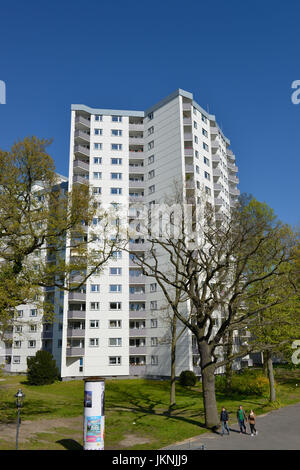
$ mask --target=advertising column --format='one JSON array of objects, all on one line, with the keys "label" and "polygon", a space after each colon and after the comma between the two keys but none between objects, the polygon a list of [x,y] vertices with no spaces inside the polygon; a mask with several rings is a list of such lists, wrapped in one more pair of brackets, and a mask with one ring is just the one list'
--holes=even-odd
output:
[{"label": "advertising column", "polygon": [[98,377],[91,377],[87,378],[84,378],[84,430],[83,434],[84,450],[104,450],[104,431],[105,419],[104,414],[105,392],[105,379]]}]

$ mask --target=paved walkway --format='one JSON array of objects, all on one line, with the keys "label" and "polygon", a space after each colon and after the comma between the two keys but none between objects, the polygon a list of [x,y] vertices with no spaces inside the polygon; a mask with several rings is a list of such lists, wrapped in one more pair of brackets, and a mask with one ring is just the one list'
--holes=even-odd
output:
[{"label": "paved walkway", "polygon": [[165,448],[171,450],[197,450],[204,446],[206,450],[300,450],[300,403],[285,407],[257,417],[256,424],[258,435],[251,437],[249,426],[247,424],[247,434],[239,434],[239,425],[231,420],[230,425],[230,435],[221,436],[220,434],[212,433],[206,433],[183,442],[172,445]]}]

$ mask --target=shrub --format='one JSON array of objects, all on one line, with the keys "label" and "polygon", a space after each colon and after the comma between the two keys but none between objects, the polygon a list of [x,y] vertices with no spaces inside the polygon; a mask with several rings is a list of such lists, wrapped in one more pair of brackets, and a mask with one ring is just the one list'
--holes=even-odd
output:
[{"label": "shrub", "polygon": [[[262,375],[260,371],[250,370],[246,370],[239,373],[233,373],[232,380],[231,393],[236,394],[248,396],[246,395],[250,395],[263,396],[268,392],[269,387],[269,383],[268,378]],[[216,392],[227,393],[228,391],[226,387],[226,380],[225,376],[216,376]]]},{"label": "shrub", "polygon": [[183,371],[182,371],[179,377],[179,381],[180,385],[185,386],[193,386],[196,384],[197,380],[197,378],[193,371],[187,370]]},{"label": "shrub", "polygon": [[37,352],[35,356],[27,359],[27,380],[30,385],[40,385],[51,384],[55,382],[55,380],[59,379],[60,374],[55,361],[51,353],[42,350]]}]

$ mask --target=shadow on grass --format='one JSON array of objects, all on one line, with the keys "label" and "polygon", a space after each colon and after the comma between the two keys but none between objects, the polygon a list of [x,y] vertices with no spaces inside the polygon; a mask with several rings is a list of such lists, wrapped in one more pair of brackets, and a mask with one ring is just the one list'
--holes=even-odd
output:
[{"label": "shadow on grass", "polygon": [[[177,420],[175,421],[183,422],[197,426],[208,430],[203,422],[197,421],[188,417],[179,416],[175,413],[182,413],[186,411],[191,411],[189,405],[180,406],[176,405],[176,407],[162,411],[154,409],[160,406],[164,409],[165,404],[162,400],[153,398],[150,393],[146,393],[139,390],[138,396],[133,393],[123,391],[122,396],[122,400],[127,404],[117,405],[111,403],[109,407],[112,411],[113,409],[117,410],[120,409],[132,412],[138,413],[142,413],[145,415],[164,416],[168,419]],[[195,394],[192,392],[189,394],[195,398]],[[136,418],[137,421],[139,418]]]},{"label": "shadow on grass", "polygon": [[64,439],[56,441],[56,443],[61,445],[67,450],[83,450],[83,446],[76,441],[72,439]]}]

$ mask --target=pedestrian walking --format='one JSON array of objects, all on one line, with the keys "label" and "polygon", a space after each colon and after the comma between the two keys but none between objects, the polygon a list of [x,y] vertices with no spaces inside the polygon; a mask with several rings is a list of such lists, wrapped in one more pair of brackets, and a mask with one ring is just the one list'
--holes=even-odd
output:
[{"label": "pedestrian walking", "polygon": [[229,418],[227,410],[226,411],[225,407],[222,407],[222,410],[220,416],[220,421],[222,425],[222,430],[221,435],[223,436],[226,429],[228,436],[229,434],[229,428],[228,424]]},{"label": "pedestrian walking", "polygon": [[255,435],[253,434],[257,435],[257,432],[255,427],[256,421],[256,416],[253,411],[254,410],[250,410],[250,412],[248,416],[248,421],[250,426],[251,436]]},{"label": "pedestrian walking", "polygon": [[247,419],[246,414],[241,405],[240,404],[238,411],[237,410],[237,415],[238,423],[240,427],[240,433],[246,432],[246,428],[245,421],[247,421]]}]

